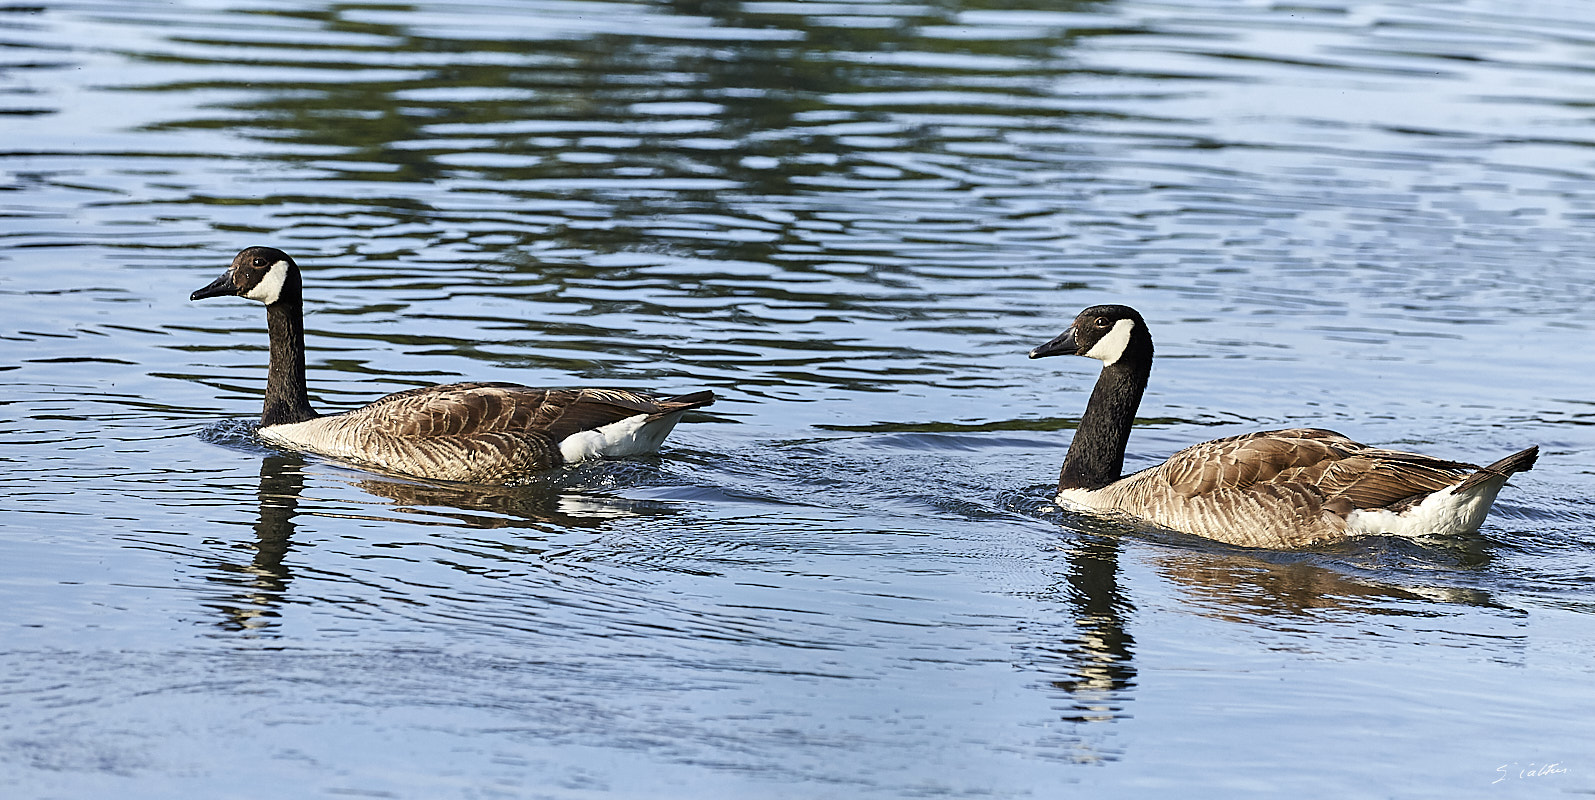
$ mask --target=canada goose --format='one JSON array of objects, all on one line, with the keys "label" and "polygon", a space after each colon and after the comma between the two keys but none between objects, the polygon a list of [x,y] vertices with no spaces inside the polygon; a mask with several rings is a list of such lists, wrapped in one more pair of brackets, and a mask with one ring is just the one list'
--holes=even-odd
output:
[{"label": "canada goose", "polygon": [[239,252],[224,275],[192,294],[190,300],[237,295],[266,305],[270,353],[267,382],[259,434],[269,442],[388,472],[435,479],[481,483],[501,483],[526,474],[589,458],[637,455],[655,450],[686,410],[710,405],[716,397],[707,390],[664,399],[617,389],[538,389],[507,383],[458,383],[405,390],[345,413],[320,417],[310,406],[306,384],[301,274],[295,261],[280,249],[254,246]]},{"label": "canada goose", "polygon": [[1533,467],[1539,449],[1535,445],[1484,467],[1368,446],[1328,430],[1303,428],[1260,432],[1209,441],[1180,450],[1162,464],[1122,477],[1125,449],[1153,361],[1153,342],[1142,316],[1122,304],[1085,308],[1063,334],[1029,352],[1030,359],[1059,355],[1081,355],[1103,361],[1103,367],[1060,471],[1058,503],[1137,517],[1156,525],[1242,546],[1288,549],[1332,542],[1359,535],[1385,533],[1407,536],[1468,534],[1477,531],[1507,477]]}]

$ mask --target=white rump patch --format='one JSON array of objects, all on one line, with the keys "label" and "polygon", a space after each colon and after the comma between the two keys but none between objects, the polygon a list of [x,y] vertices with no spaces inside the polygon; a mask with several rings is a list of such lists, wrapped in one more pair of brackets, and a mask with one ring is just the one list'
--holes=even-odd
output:
[{"label": "white rump patch", "polygon": [[1348,514],[1346,533],[1350,535],[1387,534],[1409,537],[1462,535],[1476,532],[1483,522],[1506,478],[1502,477],[1479,485],[1468,493],[1457,493],[1455,486],[1433,492],[1416,506],[1400,513],[1382,509],[1356,510]]},{"label": "white rump patch", "polygon": [[1117,321],[1110,332],[1104,336],[1094,345],[1081,355],[1103,361],[1106,366],[1111,366],[1123,355],[1129,343],[1131,334],[1135,326],[1135,320],[1126,318]]},{"label": "white rump patch", "polygon": [[646,414],[639,414],[599,428],[572,434],[559,443],[561,455],[566,463],[606,457],[624,457],[655,452],[683,414],[684,410],[651,420]]},{"label": "white rump patch", "polygon": [[269,305],[278,301],[285,282],[289,267],[287,261],[278,261],[270,267],[259,283],[242,296]]}]

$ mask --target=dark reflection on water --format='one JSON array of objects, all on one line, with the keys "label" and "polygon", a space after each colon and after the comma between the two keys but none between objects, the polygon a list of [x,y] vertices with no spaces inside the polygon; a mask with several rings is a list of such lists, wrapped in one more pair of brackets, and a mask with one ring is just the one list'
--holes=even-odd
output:
[{"label": "dark reflection on water", "polygon": [[[1083,563],[1116,566],[1118,543],[1130,538],[1160,545],[1151,561],[1158,574],[1182,588],[1183,598],[1225,619],[1244,620],[1273,627],[1272,617],[1285,626],[1323,611],[1343,610],[1376,615],[1429,615],[1437,612],[1430,604],[1507,608],[1476,584],[1478,578],[1488,579],[1499,545],[1483,537],[1418,540],[1373,536],[1314,551],[1265,551],[1233,547],[1120,519],[1101,519],[1052,506],[1048,484],[1005,498],[1002,505],[1019,513],[1056,520],[1082,535],[1076,544]],[[1100,573],[1082,569],[1071,573],[1072,598],[1101,597],[1096,610],[1081,607],[1082,618],[1122,603],[1115,584],[1117,569]],[[1101,592],[1087,592],[1080,583],[1094,574]]]},{"label": "dark reflection on water", "polygon": [[[0,692],[0,794],[216,796],[259,784],[287,796],[1039,796],[1179,791],[1200,796],[1475,795],[1501,761],[1554,759],[1591,737],[1590,485],[1595,147],[1588,114],[1594,47],[1579,4],[1425,3],[575,3],[535,0],[426,5],[303,1],[266,5],[60,3],[0,8]],[[1086,304],[1130,301],[1155,322],[1159,359],[1127,460],[1138,469],[1198,440],[1286,424],[1331,426],[1364,440],[1479,462],[1539,441],[1541,465],[1514,480],[1479,538],[1458,542],[1368,540],[1318,553],[1255,553],[1057,511],[1047,499],[1095,366],[1028,362],[1023,355]],[[242,245],[286,247],[306,268],[311,391],[325,411],[452,378],[717,391],[725,399],[679,429],[658,459],[583,465],[513,488],[462,487],[377,476],[264,448],[247,431],[259,408],[267,341],[258,306],[185,302]],[[1491,791],[1588,790],[1575,776]]]},{"label": "dark reflection on water", "polygon": [[258,629],[266,626],[286,597],[293,577],[284,560],[293,547],[294,520],[304,485],[304,459],[295,455],[266,456],[261,459],[259,493],[259,521],[254,525],[255,541],[248,545],[254,552],[248,564],[221,564],[216,567],[223,573],[216,580],[236,585],[239,591],[235,603],[216,607],[224,616],[223,627],[232,630]]},{"label": "dark reflection on water", "polygon": [[[1485,590],[1427,580],[1421,571],[1408,572],[1409,585],[1391,582],[1390,578],[1400,575],[1399,565],[1410,560],[1372,557],[1364,551],[1364,556],[1383,565],[1353,571],[1362,559],[1354,555],[1345,561],[1321,556],[1268,557],[1250,553],[1186,555],[1172,555],[1159,559],[1159,572],[1188,591],[1190,602],[1224,618],[1258,621],[1266,625],[1292,625],[1326,612],[1343,611],[1377,615],[1427,615],[1445,612],[1429,606],[1433,603],[1499,607]],[[1432,550],[1420,569],[1445,575],[1443,562],[1436,564]]]},{"label": "dark reflection on water", "polygon": [[1126,628],[1136,608],[1119,586],[1119,544],[1114,538],[1086,536],[1068,546],[1067,587],[1059,593],[1074,609],[1076,632],[1069,642],[1037,647],[1035,668],[1049,677],[1048,685],[1070,704],[1062,719],[1074,722],[1104,722],[1127,716],[1136,674],[1133,655],[1134,638]]},{"label": "dark reflection on water", "polygon": [[[677,514],[679,509],[667,504],[574,492],[541,482],[518,486],[470,486],[436,485],[408,481],[364,479],[353,483],[361,490],[390,501],[411,517],[407,521],[413,524],[434,524],[480,528],[519,527],[548,528],[592,528],[614,520],[629,517]],[[572,481],[571,472],[594,472],[593,466],[566,471],[559,483]],[[435,522],[425,521],[426,516],[439,517]],[[575,477],[574,483],[585,484],[584,480]],[[612,483],[615,475],[605,475]]]},{"label": "dark reflection on water", "polygon": [[[209,580],[236,588],[237,594],[208,602],[224,614],[224,629],[261,631],[271,629],[283,603],[304,602],[289,591],[294,574],[284,560],[294,549],[295,518],[304,514],[383,523],[488,531],[503,529],[526,531],[529,535],[492,543],[489,549],[473,548],[471,556],[503,561],[513,568],[560,556],[546,534],[575,529],[595,529],[620,519],[678,514],[683,510],[673,503],[598,494],[641,483],[660,484],[662,476],[644,460],[576,465],[534,477],[527,485],[485,486],[369,476],[350,470],[344,483],[376,499],[339,509],[314,501],[308,510],[300,508],[307,479],[307,458],[293,453],[263,455],[260,460],[257,521],[253,524],[254,540],[232,546],[252,552],[250,561],[218,563]],[[230,422],[209,427],[204,435],[212,441],[253,452],[262,448],[250,424]],[[481,565],[453,564],[475,576],[483,573]],[[338,580],[364,580],[358,575],[341,575]]]}]

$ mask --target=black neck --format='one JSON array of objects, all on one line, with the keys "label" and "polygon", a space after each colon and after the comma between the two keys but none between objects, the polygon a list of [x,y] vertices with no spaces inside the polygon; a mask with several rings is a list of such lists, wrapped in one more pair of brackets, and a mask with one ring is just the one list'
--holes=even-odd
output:
[{"label": "black neck", "polygon": [[270,352],[266,392],[261,421],[261,427],[306,421],[318,416],[309,403],[306,379],[302,301],[297,297],[287,297],[266,307]]},{"label": "black neck", "polygon": [[1060,474],[1059,489],[1098,489],[1122,477],[1124,456],[1135,416],[1150,374],[1151,361],[1149,357],[1132,361],[1122,359],[1103,368],[1075,434]]}]

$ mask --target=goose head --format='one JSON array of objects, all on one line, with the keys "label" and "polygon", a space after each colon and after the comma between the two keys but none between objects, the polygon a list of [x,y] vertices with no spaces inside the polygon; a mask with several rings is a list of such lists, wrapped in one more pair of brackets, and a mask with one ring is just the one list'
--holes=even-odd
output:
[{"label": "goose head", "polygon": [[1060,355],[1078,355],[1100,360],[1107,366],[1112,366],[1128,358],[1128,363],[1150,362],[1152,354],[1152,341],[1144,320],[1135,309],[1121,305],[1098,305],[1083,310],[1064,333],[1029,352],[1031,359]]},{"label": "goose head", "polygon": [[195,300],[221,296],[237,296],[257,301],[269,306],[284,300],[295,300],[300,297],[301,283],[299,269],[291,257],[276,248],[257,246],[247,248],[236,255],[227,271],[210,284],[192,293],[190,299]]}]

